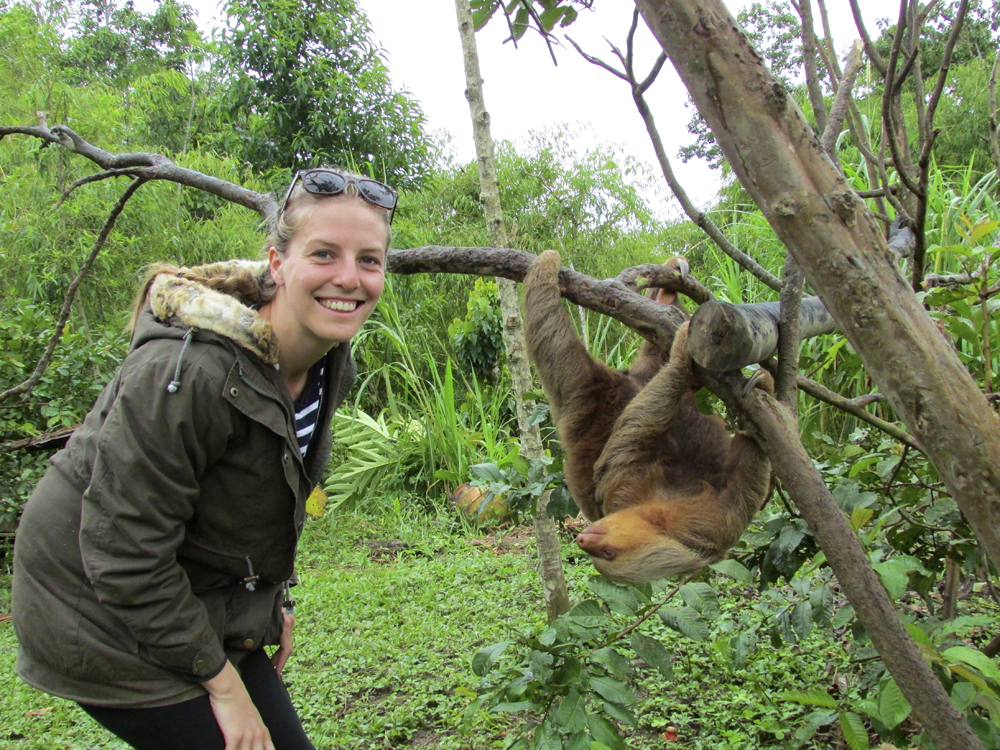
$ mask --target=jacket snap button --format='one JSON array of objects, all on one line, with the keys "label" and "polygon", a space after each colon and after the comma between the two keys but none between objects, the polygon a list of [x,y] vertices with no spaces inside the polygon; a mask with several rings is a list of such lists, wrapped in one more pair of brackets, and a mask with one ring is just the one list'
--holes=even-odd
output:
[{"label": "jacket snap button", "polygon": [[205,662],[201,659],[197,659],[194,663],[194,668],[195,672],[200,672],[204,671],[205,667]]},{"label": "jacket snap button", "polygon": [[238,390],[236,387],[232,387],[230,391],[231,396],[233,397],[237,397],[238,395]]},{"label": "jacket snap button", "polygon": [[290,456],[287,452],[283,455],[282,459],[283,463],[287,464],[289,460]]},{"label": "jacket snap button", "polygon": [[244,648],[248,650],[253,649],[254,645],[255,645],[253,639],[247,638],[242,644]]}]

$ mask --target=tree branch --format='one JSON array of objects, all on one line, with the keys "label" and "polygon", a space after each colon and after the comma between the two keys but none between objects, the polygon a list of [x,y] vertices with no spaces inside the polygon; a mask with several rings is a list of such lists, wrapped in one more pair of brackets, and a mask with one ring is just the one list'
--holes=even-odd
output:
[{"label": "tree branch", "polygon": [[794,416],[798,413],[796,382],[799,368],[800,332],[802,300],[804,278],[793,256],[789,252],[786,256],[780,302],[778,327],[779,331],[778,346],[778,375],[775,388],[775,397],[787,406]]},{"label": "tree branch", "polygon": [[881,75],[885,76],[887,72],[887,64],[875,47],[866,29],[860,9],[859,4],[859,0],[849,0],[849,2],[858,32],[863,41],[866,53],[872,64]]},{"label": "tree branch", "polygon": [[919,451],[923,452],[915,439],[902,429],[865,411],[863,406],[871,402],[884,399],[883,394],[871,394],[855,399],[848,399],[840,395],[811,379],[800,375],[797,379],[797,385],[799,389],[816,399],[835,407],[879,429],[905,445]]},{"label": "tree branch", "polygon": [[998,55],[993,65],[989,82],[989,142],[995,170],[999,180],[1000,178],[1000,137],[998,137],[998,128],[1000,128],[1000,108],[998,108],[997,85],[998,71],[1000,71],[1000,55]]},{"label": "tree branch", "polygon": [[[623,73],[608,64],[584,52],[575,41],[567,37],[578,53],[588,61],[629,82],[637,109],[642,117],[663,175],[672,191],[691,220],[704,231],[723,252],[767,286],[776,291],[781,289],[781,281],[749,256],[734,245],[708,216],[696,208],[674,174],[661,140],[652,113],[642,94],[649,88],[663,64],[659,58],[651,72],[642,83],[638,83],[634,72],[629,65]],[[627,51],[632,49],[636,25],[633,21],[627,42]],[[631,57],[630,51],[624,57],[612,44],[612,48],[626,66]],[[633,20],[637,18],[638,11],[634,12]]]},{"label": "tree branch", "polygon": [[[255,211],[266,221],[272,221],[277,208],[274,196],[269,193],[261,194],[231,182],[179,166],[163,155],[146,152],[132,152],[116,155],[89,143],[67,126],[61,124],[48,129],[44,117],[40,116],[41,125],[32,127],[14,126],[0,127],[0,137],[11,134],[24,134],[38,138],[48,143],[57,144],[92,161],[106,172],[124,170],[123,174],[141,176],[144,181],[164,180],[195,188]],[[78,186],[75,182],[70,191]]]},{"label": "tree branch", "polygon": [[817,49],[817,43],[813,24],[811,0],[798,0],[796,6],[801,22],[801,31],[803,59],[806,76],[807,89],[818,131],[823,134],[827,129],[827,113],[822,91],[816,59]]},{"label": "tree branch", "polygon": [[821,142],[822,148],[829,154],[836,164],[838,160],[836,156],[836,144],[843,124],[849,112],[852,95],[852,91],[856,78],[862,67],[862,46],[860,41],[856,41],[848,57],[844,73],[839,82],[836,95],[830,111],[825,130],[822,131]]},{"label": "tree branch", "polygon": [[63,303],[53,333],[45,350],[30,376],[23,382],[0,393],[0,403],[19,394],[27,395],[38,383],[52,358],[57,345],[61,338],[70,314],[73,299],[84,278],[91,268],[123,209],[128,201],[146,180],[142,177],[138,177],[133,180],[112,209],[90,253],[65,292]]}]

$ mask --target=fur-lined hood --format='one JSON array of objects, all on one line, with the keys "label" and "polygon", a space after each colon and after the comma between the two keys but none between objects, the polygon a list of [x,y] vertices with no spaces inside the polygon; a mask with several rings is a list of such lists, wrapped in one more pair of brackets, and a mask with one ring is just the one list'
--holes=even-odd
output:
[{"label": "fur-lined hood", "polygon": [[[161,323],[177,322],[187,328],[210,331],[227,338],[254,353],[269,365],[278,363],[279,348],[278,341],[270,324],[248,305],[262,302],[247,286],[257,286],[253,282],[268,272],[267,263],[235,260],[194,269],[184,277],[167,272],[156,275],[149,286],[148,299],[154,317]],[[198,271],[211,267],[211,274],[205,274],[205,280],[194,280]],[[233,289],[231,294],[210,287]]]}]

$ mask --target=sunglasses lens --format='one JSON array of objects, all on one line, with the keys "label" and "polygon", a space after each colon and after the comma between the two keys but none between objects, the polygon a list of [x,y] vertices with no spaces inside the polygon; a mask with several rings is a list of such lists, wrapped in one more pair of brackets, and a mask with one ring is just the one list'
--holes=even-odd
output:
[{"label": "sunglasses lens", "polygon": [[359,180],[357,184],[359,191],[366,200],[375,205],[387,209],[392,209],[396,204],[396,195],[385,185],[379,182],[371,180]]},{"label": "sunglasses lens", "polygon": [[319,170],[306,173],[302,176],[303,185],[308,193],[324,195],[336,195],[343,191],[348,183],[347,179],[338,173],[326,170]]}]

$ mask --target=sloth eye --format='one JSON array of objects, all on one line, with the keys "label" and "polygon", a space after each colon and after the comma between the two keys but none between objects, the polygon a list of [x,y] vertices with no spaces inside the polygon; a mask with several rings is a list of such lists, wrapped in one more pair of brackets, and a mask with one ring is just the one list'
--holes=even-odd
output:
[{"label": "sloth eye", "polygon": [[606,548],[602,553],[604,558],[608,560],[613,560],[615,556],[615,551],[610,548]]}]

